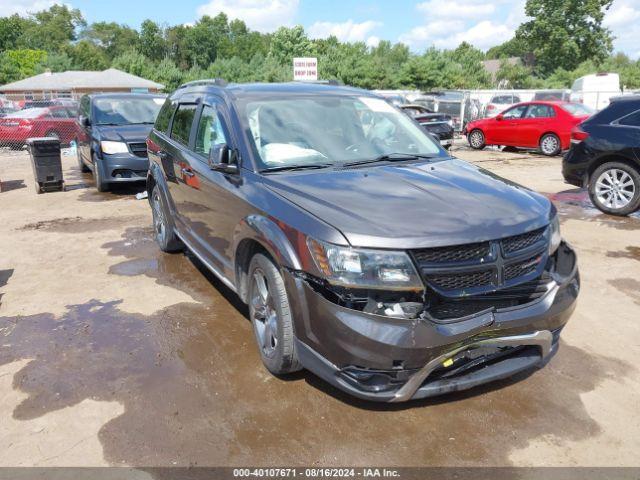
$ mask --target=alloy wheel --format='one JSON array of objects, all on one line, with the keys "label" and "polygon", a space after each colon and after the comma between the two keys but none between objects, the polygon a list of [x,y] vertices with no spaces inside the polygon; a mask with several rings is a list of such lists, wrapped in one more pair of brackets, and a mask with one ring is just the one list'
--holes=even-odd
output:
[{"label": "alloy wheel", "polygon": [[264,272],[259,268],[254,271],[252,282],[251,314],[258,338],[260,347],[264,355],[270,358],[275,354],[278,343],[277,336],[278,315],[273,302],[273,296],[270,294],[268,281]]},{"label": "alloy wheel", "polygon": [[541,148],[542,152],[546,155],[552,155],[557,151],[559,147],[559,143],[556,137],[552,135],[547,135],[542,141]]},{"label": "alloy wheel", "polygon": [[157,191],[153,195],[152,207],[153,213],[153,220],[155,233],[159,243],[163,243],[165,237],[166,231],[165,220],[160,197]]},{"label": "alloy wheel", "polygon": [[477,131],[472,132],[470,136],[470,142],[471,146],[475,148],[479,148],[483,145],[484,141],[483,134],[479,131],[475,130]]},{"label": "alloy wheel", "polygon": [[606,207],[612,209],[621,209],[627,206],[633,200],[636,190],[636,186],[631,176],[622,169],[613,168],[603,172],[597,180],[595,192],[597,200]]}]

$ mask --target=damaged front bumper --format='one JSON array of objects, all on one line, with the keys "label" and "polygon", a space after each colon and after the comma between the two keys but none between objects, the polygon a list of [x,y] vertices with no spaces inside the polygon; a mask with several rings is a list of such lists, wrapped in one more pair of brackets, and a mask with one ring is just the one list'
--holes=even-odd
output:
[{"label": "damaged front bumper", "polygon": [[482,312],[453,322],[439,323],[424,317],[409,320],[368,313],[344,307],[328,300],[303,278],[288,271],[285,276],[295,323],[297,355],[303,366],[337,388],[361,399],[385,402],[397,402],[429,397],[469,388],[492,381],[509,377],[521,371],[544,365],[557,351],[560,331],[573,311],[579,290],[579,275],[574,251],[564,242],[558,250],[558,271],[552,272],[548,290],[545,295],[525,305]]}]

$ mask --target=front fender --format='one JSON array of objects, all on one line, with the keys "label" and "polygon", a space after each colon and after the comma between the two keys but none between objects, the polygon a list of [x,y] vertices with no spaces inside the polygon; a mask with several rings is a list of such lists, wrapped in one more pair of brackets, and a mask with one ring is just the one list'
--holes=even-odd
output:
[{"label": "front fender", "polygon": [[152,188],[149,188],[153,185],[157,186],[165,206],[168,210],[168,214],[166,219],[169,223],[171,228],[175,230],[175,220],[176,210],[175,205],[169,193],[169,189],[161,168],[155,163],[151,162],[149,166],[149,171],[147,177],[147,183],[146,181],[149,202],[151,203],[152,199]]}]

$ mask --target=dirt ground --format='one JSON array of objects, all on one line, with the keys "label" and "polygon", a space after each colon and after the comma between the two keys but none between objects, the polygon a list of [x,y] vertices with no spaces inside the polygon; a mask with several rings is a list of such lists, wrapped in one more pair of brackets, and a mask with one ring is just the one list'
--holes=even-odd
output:
[{"label": "dirt ground", "polygon": [[67,192],[36,195],[26,154],[0,155],[0,342],[0,466],[142,465],[147,466],[235,465],[540,466],[637,466],[640,449],[640,373],[636,364],[640,351],[640,217],[621,219],[602,215],[591,206],[584,192],[562,183],[559,157],[551,159],[525,153],[479,152],[457,149],[455,155],[550,196],[559,208],[564,235],[578,250],[583,285],[578,307],[563,334],[560,352],[545,369],[465,393],[399,405],[379,405],[352,400],[306,372],[287,378],[274,378],[262,367],[244,307],[189,254],[163,255],[151,240],[151,215],[147,201],[135,199],[136,188],[97,194],[90,175],[80,173],[72,156],[63,157]]}]

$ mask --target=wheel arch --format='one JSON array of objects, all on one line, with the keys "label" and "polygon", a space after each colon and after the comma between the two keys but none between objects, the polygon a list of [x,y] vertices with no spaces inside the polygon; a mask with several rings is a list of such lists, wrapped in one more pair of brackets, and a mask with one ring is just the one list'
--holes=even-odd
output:
[{"label": "wheel arch", "polygon": [[633,168],[640,173],[640,164],[637,162],[630,159],[623,155],[617,154],[610,154],[601,157],[590,163],[587,169],[587,178],[585,183],[589,183],[594,172],[601,166],[607,163],[616,162],[622,163],[627,165]]},{"label": "wheel arch", "polygon": [[[263,253],[273,261],[277,268],[287,268],[295,270],[302,270],[302,263],[298,253],[282,227],[287,228],[270,218],[257,214],[246,217],[239,225],[234,233],[234,264],[235,282],[238,294],[242,301],[247,302],[248,281],[247,283],[249,265],[253,256],[257,253]],[[301,233],[292,231],[295,235],[302,237]]]}]

